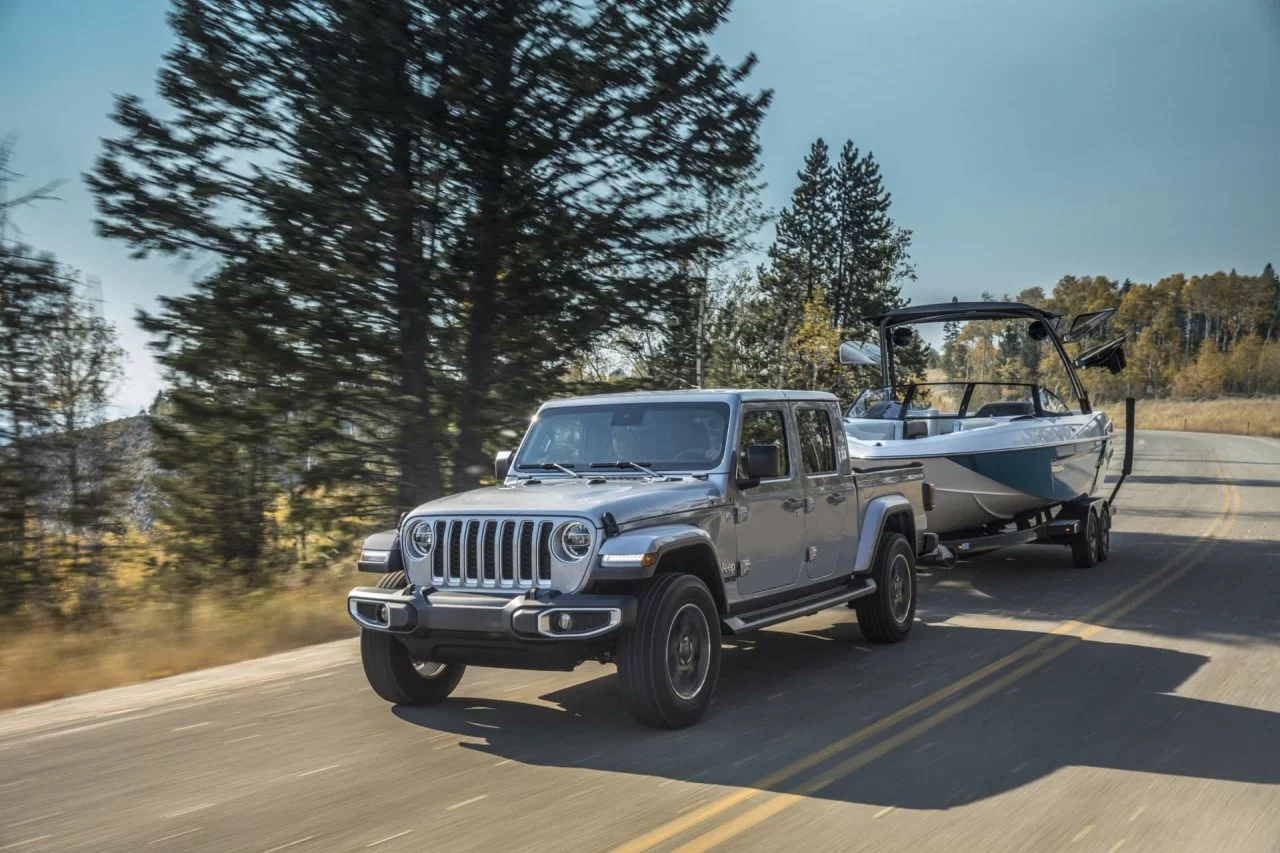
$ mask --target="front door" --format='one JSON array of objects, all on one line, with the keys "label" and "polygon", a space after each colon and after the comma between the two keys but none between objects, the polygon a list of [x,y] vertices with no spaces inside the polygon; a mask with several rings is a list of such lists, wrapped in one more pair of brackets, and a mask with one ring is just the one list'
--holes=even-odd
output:
[{"label": "front door", "polygon": [[853,485],[845,482],[840,470],[841,460],[837,453],[830,409],[821,403],[797,404],[795,412],[805,499],[806,503],[804,539],[806,547],[805,572],[811,580],[833,575],[850,511]]},{"label": "front door", "polygon": [[736,511],[740,519],[737,525],[738,557],[742,573],[737,582],[738,594],[744,598],[786,587],[796,582],[803,566],[804,506],[801,481],[797,474],[788,440],[787,413],[784,404],[750,404],[743,407],[737,450],[738,477],[746,477],[743,468],[746,447],[751,444],[775,444],[781,447],[785,470],[782,477],[764,480],[756,487],[739,492]]}]

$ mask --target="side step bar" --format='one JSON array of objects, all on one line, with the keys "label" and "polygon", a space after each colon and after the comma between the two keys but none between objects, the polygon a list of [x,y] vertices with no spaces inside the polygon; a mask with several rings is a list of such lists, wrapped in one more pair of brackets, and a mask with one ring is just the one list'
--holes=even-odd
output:
[{"label": "side step bar", "polygon": [[876,583],[869,577],[855,579],[850,585],[796,601],[777,605],[754,612],[723,618],[722,624],[727,633],[734,635],[755,630],[816,613],[834,606],[846,603],[876,593]]}]

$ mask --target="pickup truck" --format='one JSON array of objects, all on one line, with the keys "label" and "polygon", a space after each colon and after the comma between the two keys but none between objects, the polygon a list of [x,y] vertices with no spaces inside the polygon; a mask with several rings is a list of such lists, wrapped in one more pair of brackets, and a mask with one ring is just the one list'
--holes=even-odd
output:
[{"label": "pickup truck", "polygon": [[698,722],[713,699],[721,661],[721,639],[844,604],[854,609],[862,636],[875,643],[902,642],[910,632],[916,607],[916,558],[936,548],[937,536],[925,531],[930,488],[919,465],[856,469],[849,454],[838,401],[830,393],[786,390],[695,391],[610,393],[544,402],[515,451],[497,454],[495,484],[429,501],[405,514],[398,527],[366,538],[357,568],[383,575],[378,584],[350,590],[347,611],[361,629],[361,657],[369,685],[385,701],[409,706],[442,702],[456,688],[467,666],[568,671],[589,660],[616,664],[624,700],[635,719],[653,727],[678,728]]}]

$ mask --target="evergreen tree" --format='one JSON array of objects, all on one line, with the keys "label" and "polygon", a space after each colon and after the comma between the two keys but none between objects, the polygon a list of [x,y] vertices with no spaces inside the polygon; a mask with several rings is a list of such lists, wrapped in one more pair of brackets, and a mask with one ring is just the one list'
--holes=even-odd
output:
[{"label": "evergreen tree", "polygon": [[[472,486],[490,468],[485,443],[501,427],[522,424],[532,400],[553,390],[575,358],[608,332],[640,321],[664,303],[701,245],[689,187],[726,185],[757,157],[756,128],[770,97],[740,92],[755,58],[730,67],[711,55],[704,40],[725,20],[728,0],[633,0],[584,9],[569,0],[380,0],[358,4],[293,0],[179,0],[170,18],[179,39],[159,76],[172,119],[160,119],[132,96],[119,99],[115,114],[123,135],[107,143],[89,183],[98,197],[101,233],[127,241],[140,254],[211,255],[229,271],[198,284],[198,300],[145,319],[164,346],[201,350],[226,335],[238,342],[222,359],[211,388],[197,369],[178,384],[200,392],[189,414],[175,397],[175,428],[192,429],[202,405],[232,405],[246,389],[245,377],[269,379],[254,395],[253,410],[274,421],[261,427],[300,470],[299,449],[308,448],[304,485],[348,497],[335,511],[389,519],[445,488]],[[241,286],[239,317],[215,311],[220,292]]]},{"label": "evergreen tree", "polygon": [[911,232],[896,226],[889,214],[891,195],[884,187],[878,164],[870,152],[862,156],[851,142],[845,142],[836,167],[831,206],[836,212],[835,249],[835,274],[829,298],[836,326],[859,333],[862,318],[905,305],[900,296],[900,279],[915,279],[914,270],[909,261]]},{"label": "evergreen tree", "polygon": [[819,137],[812,145],[801,170],[797,172],[798,183],[792,194],[790,205],[781,211],[778,218],[776,238],[768,253],[771,264],[768,285],[775,298],[797,313],[816,291],[825,289],[832,273],[832,252],[836,241],[834,212],[831,204],[834,175],[826,142]]},{"label": "evergreen tree", "polygon": [[[114,328],[101,317],[79,292],[84,286],[77,276],[67,275],[71,283],[60,295],[50,324],[44,328],[40,353],[44,377],[42,398],[51,418],[52,432],[38,443],[45,454],[46,494],[41,519],[58,532],[56,569],[65,590],[72,591],[79,617],[95,615],[111,578],[106,545],[107,535],[118,526],[124,485],[121,481],[119,465],[108,444],[106,410],[120,376],[123,353],[117,343]],[[48,565],[54,549],[45,548]]]}]

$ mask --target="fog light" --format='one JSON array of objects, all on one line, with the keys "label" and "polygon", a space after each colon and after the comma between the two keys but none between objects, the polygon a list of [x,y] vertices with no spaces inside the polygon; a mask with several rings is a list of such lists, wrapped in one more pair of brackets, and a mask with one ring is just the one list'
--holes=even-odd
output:
[{"label": "fog light", "polygon": [[389,613],[386,605],[378,605],[376,612],[377,619],[381,624],[388,625],[389,623]]},{"label": "fog light", "polygon": [[557,615],[556,625],[558,629],[566,632],[572,629],[573,625],[573,620],[571,615],[566,612],[562,612]]}]

